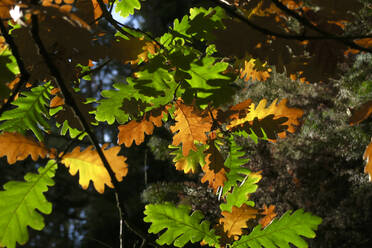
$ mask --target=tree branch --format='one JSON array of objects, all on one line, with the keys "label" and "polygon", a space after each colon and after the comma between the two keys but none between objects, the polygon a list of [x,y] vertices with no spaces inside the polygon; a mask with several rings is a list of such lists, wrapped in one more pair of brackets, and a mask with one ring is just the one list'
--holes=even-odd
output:
[{"label": "tree branch", "polygon": [[0,109],[0,116],[2,115],[4,111],[10,108],[11,104],[15,99],[16,96],[25,83],[29,80],[30,76],[30,75],[26,69],[24,64],[19,53],[19,52],[18,48],[13,39],[9,33],[3,22],[4,21],[0,19],[0,28],[2,35],[9,46],[12,53],[16,60],[16,62],[20,71],[21,76],[19,81],[12,92],[12,93],[7,100],[7,101]]},{"label": "tree branch", "polygon": [[61,89],[61,92],[65,100],[65,103],[71,107],[76,117],[77,116],[81,126],[84,128],[83,132],[86,132],[90,141],[94,146],[105,168],[108,172],[113,185],[114,189],[115,198],[120,220],[120,248],[124,247],[123,246],[123,239],[122,224],[124,223],[128,229],[142,239],[142,241],[154,247],[158,247],[156,244],[148,240],[145,234],[133,227],[126,219],[128,218],[124,211],[124,206],[121,201],[119,195],[119,183],[116,178],[114,173],[100,146],[97,138],[90,128],[90,124],[85,119],[80,110],[75,100],[70,93],[58,69],[52,61],[41,40],[39,34],[38,22],[38,18],[36,15],[32,15],[32,28],[31,33],[34,40],[38,48],[40,53],[44,60],[52,76],[54,77],[58,87]]},{"label": "tree branch", "polygon": [[[325,38],[334,40],[339,41],[348,46],[352,48],[367,52],[372,53],[372,50],[358,45],[351,41],[349,40],[352,39],[357,39],[354,37],[342,36],[338,36],[327,32],[319,28],[312,24],[309,20],[288,8],[278,0],[272,0],[273,3],[280,9],[297,20],[303,25],[308,27],[321,34],[324,35]],[[366,36],[363,38],[372,38],[372,36]]]},{"label": "tree branch", "polygon": [[[297,40],[301,41],[308,40],[325,40],[327,39],[339,41],[348,46],[359,50],[368,52],[372,53],[371,49],[361,47],[354,43],[346,40],[350,39],[362,38],[372,38],[370,35],[364,36],[347,36],[343,37],[330,34],[324,31],[318,32],[322,34],[321,36],[316,36],[294,35],[290,35],[283,33],[279,33],[260,26],[252,22],[242,14],[238,12],[236,7],[232,5],[228,5],[228,4],[219,0],[211,0],[219,6],[223,8],[229,15],[238,19],[252,28],[264,34],[274,36],[285,39],[292,40]],[[279,1],[275,0],[272,0],[274,3]]]},{"label": "tree branch", "polygon": [[[114,173],[100,146],[97,138],[92,131],[88,122],[84,117],[79,109],[76,100],[72,96],[67,87],[58,69],[50,57],[41,40],[39,34],[38,18],[36,15],[32,15],[32,26],[31,33],[34,40],[41,55],[51,74],[55,79],[56,84],[61,90],[61,92],[65,100],[65,103],[71,107],[76,117],[77,116],[80,123],[84,130],[83,131],[87,133],[89,139],[94,146],[105,168],[108,172],[111,180],[114,187],[114,191],[117,202],[117,206],[120,218],[120,224],[123,222],[123,207],[119,198],[119,183],[116,178]],[[122,232],[120,234],[120,248],[122,248],[123,237]],[[119,230],[122,231],[121,225]]]}]

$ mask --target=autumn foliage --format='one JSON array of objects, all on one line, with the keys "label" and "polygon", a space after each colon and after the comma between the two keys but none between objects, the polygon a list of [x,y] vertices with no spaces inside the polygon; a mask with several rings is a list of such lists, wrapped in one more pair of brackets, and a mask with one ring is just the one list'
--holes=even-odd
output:
[{"label": "autumn foliage", "polygon": [[[339,63],[348,63],[351,55],[371,51],[371,38],[364,34],[355,34],[346,28],[357,20],[347,11],[356,11],[362,7],[358,1],[350,1],[342,8],[332,8],[335,1],[293,1],[286,0],[218,1],[210,8],[196,7],[180,20],[176,19],[168,32],[159,37],[117,22],[110,11],[113,7],[124,18],[140,10],[143,3],[138,0],[111,1],[107,0],[24,1],[0,0],[1,35],[0,44],[1,67],[0,82],[0,154],[10,165],[30,158],[39,164],[38,174],[33,173],[25,174],[25,182],[13,181],[6,183],[0,194],[0,247],[11,247],[28,242],[28,227],[38,230],[45,228],[43,214],[49,214],[52,208],[44,193],[55,184],[53,178],[59,165],[67,167],[71,176],[78,176],[80,186],[86,190],[91,182],[96,192],[103,194],[106,186],[113,189],[121,215],[122,208],[118,188],[131,169],[121,151],[129,147],[141,145],[159,127],[167,128],[173,139],[169,147],[176,170],[189,174],[201,173],[200,184],[204,183],[218,196],[220,217],[210,222],[202,212],[189,206],[170,203],[149,204],[145,208],[145,222],[151,223],[149,233],[160,234],[156,242],[181,247],[189,242],[218,247],[289,247],[289,242],[297,247],[308,247],[304,238],[313,238],[322,218],[300,210],[286,212],[281,218],[277,218],[274,205],[256,206],[249,196],[255,192],[262,177],[261,171],[252,171],[246,166],[248,158],[239,145],[240,139],[251,139],[255,142],[275,142],[295,133],[301,126],[304,110],[292,105],[287,99],[276,99],[270,103],[263,95],[258,103],[249,98],[241,102],[234,101],[234,96],[245,84],[255,82],[264,84],[274,71],[285,74],[295,80],[308,83],[326,82],[332,77]],[[124,82],[115,82],[110,89],[101,90],[99,99],[86,98],[79,88],[89,74],[97,70],[108,61],[115,61],[121,66],[131,66],[131,72]],[[95,132],[95,125],[117,126],[118,135],[108,144],[100,143]],[[372,114],[371,100],[351,112],[350,125],[357,125]],[[63,149],[47,145],[45,139],[52,133],[67,137],[71,142]],[[372,176],[372,142],[367,148],[363,157],[367,162],[365,172]],[[102,18],[116,30],[114,35],[99,26]],[[14,193],[18,201],[8,201]],[[146,243],[153,238],[140,237]],[[15,221],[18,216],[26,216],[19,222]],[[20,7],[17,18],[14,13]]]}]

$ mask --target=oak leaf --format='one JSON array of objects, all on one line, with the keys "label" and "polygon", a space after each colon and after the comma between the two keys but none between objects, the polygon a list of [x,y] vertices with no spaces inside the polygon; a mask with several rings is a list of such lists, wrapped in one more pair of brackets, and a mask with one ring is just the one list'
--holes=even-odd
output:
[{"label": "oak leaf", "polygon": [[372,181],[372,138],[371,141],[369,145],[367,146],[365,151],[363,155],[363,159],[366,160],[366,165],[363,171],[369,175],[369,181]]},{"label": "oak leaf", "polygon": [[247,222],[251,219],[255,219],[258,213],[258,209],[245,205],[247,204],[243,204],[240,208],[233,206],[231,213],[227,211],[222,211],[223,218],[220,218],[219,223],[223,224],[224,230],[227,234],[228,237],[232,237],[233,235],[236,240],[238,236],[242,235],[242,230],[243,228],[247,228]]},{"label": "oak leaf", "polygon": [[[92,150],[92,146],[90,146],[83,151],[80,151],[80,147],[76,147],[73,151],[63,156],[61,161],[69,170],[70,174],[74,176],[79,170],[79,183],[83,189],[87,189],[91,179],[97,192],[102,193],[104,192],[105,184],[109,187],[113,188],[110,176],[104,166],[98,154],[95,150]],[[103,152],[109,163],[114,173],[117,180],[122,181],[123,177],[127,175],[128,170],[127,168],[128,166],[125,162],[127,158],[123,156],[117,156],[120,150],[120,146],[115,146],[110,148],[106,150],[107,144],[102,147]]]},{"label": "oak leaf", "polygon": [[188,155],[190,150],[197,151],[197,146],[196,148],[195,142],[199,142],[205,144],[207,140],[207,136],[206,133],[210,131],[212,126],[212,121],[209,115],[204,115],[197,109],[190,105],[186,105],[181,102],[177,102],[177,109],[175,112],[175,116],[176,124],[170,127],[171,131],[176,134],[174,135],[172,144],[176,146],[182,143],[182,151],[184,156]]},{"label": "oak leaf", "polygon": [[124,125],[121,125],[117,128],[119,129],[118,140],[118,144],[122,144],[124,143],[126,147],[130,147],[135,140],[136,145],[140,145],[144,140],[145,136],[144,134],[150,135],[153,133],[154,127],[153,123],[152,122],[145,119],[141,120],[143,121],[139,121],[133,120],[128,123]]},{"label": "oak leaf", "polygon": [[352,115],[349,120],[349,124],[351,125],[355,125],[360,123],[369,117],[372,113],[372,100],[369,100],[360,106],[356,108],[351,110],[352,114]]},{"label": "oak leaf", "polygon": [[[254,103],[250,104],[249,111],[245,117],[240,119],[230,121],[232,122],[227,127],[227,129],[232,129],[236,127],[243,126],[245,122],[252,122],[257,118],[258,120],[262,120],[269,115],[273,115],[273,121],[277,120],[281,118],[287,118],[286,122],[281,122],[277,124],[288,126],[287,129],[278,133],[278,137],[282,138],[286,137],[286,132],[294,133],[296,126],[300,125],[298,118],[302,117],[303,113],[303,110],[296,108],[290,108],[286,106],[287,100],[288,99],[284,99],[277,104],[278,100],[279,99],[275,99],[269,107],[266,107],[267,103],[267,99],[262,99],[256,107]],[[268,130],[263,130],[266,132]]]},{"label": "oak leaf", "polygon": [[155,109],[146,114],[141,121],[133,120],[126,124],[118,127],[119,131],[118,138],[118,144],[122,144],[124,143],[126,147],[130,147],[134,141],[136,145],[140,145],[144,141],[145,135],[143,134],[152,135],[154,128],[154,126],[160,127],[162,124],[162,119],[167,110],[167,108],[163,109]]},{"label": "oak leaf", "polygon": [[192,150],[189,152],[188,156],[183,156],[182,154],[182,150],[181,146],[174,146],[170,145],[169,148],[174,148],[178,149],[170,153],[171,155],[175,155],[175,156],[172,161],[175,162],[175,166],[177,170],[183,170],[185,174],[190,173],[195,173],[198,169],[200,166],[204,166],[205,164],[205,156],[204,151],[206,147],[206,145],[198,145],[198,149],[196,152]]},{"label": "oak leaf", "polygon": [[0,135],[0,156],[7,156],[7,160],[9,164],[13,164],[18,161],[26,159],[30,155],[35,162],[38,158],[45,158],[48,154],[48,149],[42,143],[35,141],[30,137],[26,137],[18,133],[13,133],[5,132]]},{"label": "oak leaf", "polygon": [[259,224],[261,224],[262,228],[263,228],[270,224],[272,221],[277,215],[275,212],[275,205],[270,205],[268,208],[265,203],[264,206],[264,211],[260,214],[265,215],[259,220]]},{"label": "oak leaf", "polygon": [[216,193],[219,187],[223,187],[225,182],[227,181],[226,172],[227,174],[227,168],[223,166],[221,169],[216,172],[214,169],[211,169],[216,166],[212,164],[212,161],[214,161],[213,156],[211,159],[212,154],[210,153],[205,157],[205,161],[206,163],[202,168],[203,172],[205,173],[203,177],[201,178],[201,182],[204,183],[208,181],[209,185]]},{"label": "oak leaf", "polygon": [[244,63],[244,70],[242,67],[240,70],[240,78],[245,80],[243,81],[247,82],[251,79],[253,82],[258,81],[266,81],[270,76],[271,69],[270,68],[266,68],[266,63],[263,64],[261,63],[255,59],[251,58],[249,61],[245,60]]},{"label": "oak leaf", "polygon": [[206,155],[205,160],[209,165],[209,168],[212,170],[216,173],[223,169],[228,170],[224,165],[225,160],[220,152],[215,145],[213,140],[210,140],[208,143],[209,147],[205,152]]}]

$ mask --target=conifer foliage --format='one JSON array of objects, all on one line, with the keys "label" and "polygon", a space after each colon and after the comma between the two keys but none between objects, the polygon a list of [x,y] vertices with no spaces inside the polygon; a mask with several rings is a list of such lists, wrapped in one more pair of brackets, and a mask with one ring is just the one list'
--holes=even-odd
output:
[{"label": "conifer foliage", "polygon": [[[363,9],[363,4],[353,0],[344,7],[333,9],[330,1],[264,0],[242,1],[210,1],[211,8],[194,7],[180,20],[176,19],[168,32],[159,37],[153,37],[144,31],[119,23],[111,15],[113,7],[123,18],[138,13],[145,2],[137,0],[73,0],[65,1],[33,0],[29,1],[0,0],[1,35],[0,40],[0,156],[5,156],[10,165],[30,157],[37,162],[38,174],[26,173],[24,182],[12,181],[5,184],[0,192],[0,247],[12,248],[27,243],[29,227],[40,231],[45,225],[43,215],[52,213],[52,205],[43,194],[54,184],[53,177],[58,166],[66,166],[73,177],[79,172],[79,184],[86,190],[91,182],[98,193],[104,193],[105,185],[113,189],[120,215],[119,223],[126,222],[118,189],[131,167],[119,150],[140,144],[159,127],[166,126],[172,136],[170,150],[174,156],[175,169],[188,173],[202,173],[201,183],[206,183],[219,198],[220,217],[211,221],[201,211],[182,204],[178,206],[168,202],[146,205],[144,222],[151,223],[148,233],[160,234],[155,243],[184,247],[188,242],[217,247],[287,247],[291,244],[297,247],[308,247],[305,238],[313,238],[322,219],[302,210],[289,211],[276,219],[275,206],[259,208],[250,197],[257,189],[262,176],[260,171],[252,171],[245,166],[248,160],[238,142],[240,138],[252,139],[256,142],[273,142],[295,132],[300,126],[304,111],[290,105],[287,99],[277,99],[269,104],[263,95],[261,101],[253,102],[250,98],[234,105],[234,95],[244,82],[265,81],[273,71],[286,72],[292,79],[310,83],[330,80],[337,63],[347,62],[350,57],[345,55],[372,51],[369,34],[354,33],[349,28],[359,20],[348,12]],[[129,77],[100,92],[100,99],[85,99],[79,88],[89,74],[100,69],[107,59],[117,61],[122,66],[130,64],[132,72]],[[95,125],[118,126],[118,136],[109,144],[100,144],[94,130]],[[46,136],[57,132],[75,139],[64,149],[43,144]],[[350,124],[356,124],[369,117],[372,105],[368,102],[360,109]],[[366,173],[371,174],[371,144],[363,156],[367,160]],[[115,29],[115,36],[99,27],[102,19]],[[143,242],[150,242],[156,237],[139,235]],[[117,235],[122,246],[122,227]],[[90,141],[90,146],[82,148],[86,143],[76,144],[83,141]],[[321,49],[325,46],[330,49],[327,54]]]}]

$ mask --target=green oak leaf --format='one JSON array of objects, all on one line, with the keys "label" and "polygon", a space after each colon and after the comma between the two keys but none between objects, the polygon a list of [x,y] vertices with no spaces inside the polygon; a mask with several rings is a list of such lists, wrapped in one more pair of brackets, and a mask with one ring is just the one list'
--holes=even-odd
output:
[{"label": "green oak leaf", "polygon": [[54,160],[50,160],[45,167],[40,167],[38,170],[38,174],[28,173],[24,176],[25,182],[11,181],[4,185],[4,191],[0,191],[0,246],[4,246],[8,248],[16,248],[16,242],[22,245],[28,241],[28,226],[36,230],[41,230],[45,227],[43,216],[39,213],[48,214],[52,213],[52,204],[48,202],[43,193],[47,191],[49,186],[53,186],[54,184],[53,178],[58,165]]},{"label": "green oak leaf", "polygon": [[49,83],[43,85],[32,88],[30,92],[22,92],[20,97],[12,103],[18,107],[4,112],[0,118],[0,121],[4,121],[0,125],[0,130],[4,131],[11,132],[25,133],[26,130],[31,130],[40,141],[43,140],[42,130],[41,127],[45,130],[49,130],[50,126],[46,119],[49,118],[47,107],[49,104],[50,95],[49,94],[52,87],[51,87]]},{"label": "green oak leaf", "polygon": [[169,245],[173,243],[177,247],[183,247],[186,243],[190,241],[193,243],[202,241],[211,246],[220,247],[218,241],[220,237],[216,235],[214,230],[210,228],[210,223],[204,219],[203,214],[199,211],[194,211],[190,216],[190,207],[185,205],[174,206],[172,203],[165,203],[163,204],[147,204],[144,212],[145,216],[144,221],[152,223],[148,231],[156,234],[166,229],[155,242],[161,245],[165,244]]},{"label": "green oak leaf", "polygon": [[134,10],[137,9],[138,11],[141,7],[140,1],[138,0],[120,0],[120,1],[116,3],[115,11],[125,18],[129,16],[130,15],[134,14]]},{"label": "green oak leaf", "polygon": [[301,236],[309,238],[313,238],[316,236],[314,230],[317,230],[318,226],[322,221],[322,219],[309,213],[306,213],[301,209],[291,214],[292,210],[287,212],[279,219],[276,219],[269,225],[262,230],[261,225],[256,226],[249,235],[242,236],[239,240],[234,242],[231,246],[231,248],[260,248],[293,247],[288,244],[290,243],[299,248],[307,248],[308,244]]},{"label": "green oak leaf", "polygon": [[232,192],[231,193],[227,193],[226,198],[226,203],[224,203],[220,204],[220,207],[221,211],[225,211],[232,212],[232,207],[235,206],[239,208],[240,207],[244,204],[248,205],[249,206],[253,206],[256,204],[252,201],[249,201],[249,194],[254,193],[257,189],[258,188],[257,184],[259,180],[263,177],[258,173],[250,173],[245,179],[240,186],[236,186],[234,187]]}]

